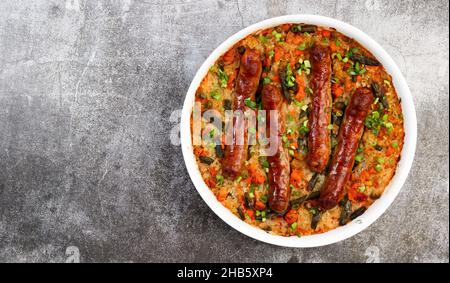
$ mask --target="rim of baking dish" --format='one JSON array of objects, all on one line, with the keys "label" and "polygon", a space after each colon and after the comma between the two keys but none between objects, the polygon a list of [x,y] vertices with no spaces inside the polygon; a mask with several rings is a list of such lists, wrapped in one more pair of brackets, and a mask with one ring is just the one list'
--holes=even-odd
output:
[{"label": "rim of baking dish", "polygon": [[[330,244],[344,240],[360,232],[366,228],[382,215],[392,203],[400,191],[407,177],[413,162],[415,152],[417,135],[417,127],[416,114],[412,96],[405,79],[397,65],[387,52],[374,40],[358,28],[346,23],[332,18],[315,15],[288,15],[264,20],[243,29],[230,37],[212,52],[197,72],[189,88],[184,102],[181,119],[180,132],[181,143],[184,160],[191,179],[197,191],[212,211],[233,228],[250,237],[260,241],[280,246],[291,247],[316,247]],[[202,80],[216,60],[231,47],[245,37],[260,30],[287,23],[302,23],[334,28],[339,32],[357,41],[374,55],[380,62],[391,76],[398,95],[401,99],[401,105],[404,118],[405,135],[403,148],[396,172],[391,181],[380,198],[369,207],[366,212],[355,220],[345,225],[321,234],[308,235],[300,237],[294,236],[279,236],[270,234],[241,220],[219,202],[202,178],[196,162],[191,141],[190,118],[195,98],[195,93]]]}]

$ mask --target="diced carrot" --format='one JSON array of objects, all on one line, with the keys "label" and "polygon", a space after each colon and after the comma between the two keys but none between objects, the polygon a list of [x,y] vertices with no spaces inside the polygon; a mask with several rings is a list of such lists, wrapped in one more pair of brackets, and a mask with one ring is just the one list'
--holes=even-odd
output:
[{"label": "diced carrot", "polygon": [[336,52],[338,49],[338,47],[337,47],[335,42],[333,41],[331,41],[330,44],[330,48],[332,52]]},{"label": "diced carrot", "polygon": [[297,45],[299,45],[301,43],[302,39],[303,38],[299,35],[292,32],[289,32],[286,37],[286,41],[287,43],[291,43]]},{"label": "diced carrot", "polygon": [[213,188],[217,185],[216,184],[215,178],[209,178],[205,180],[205,181],[208,186],[208,187]]},{"label": "diced carrot", "polygon": [[300,101],[304,99],[306,95],[304,88],[303,83],[302,77],[298,74],[297,73],[295,77],[298,85],[298,90],[295,96],[295,99],[298,101]]},{"label": "diced carrot", "polygon": [[330,31],[326,30],[323,30],[322,33],[323,36],[326,37],[330,37],[331,34]]},{"label": "diced carrot", "polygon": [[229,193],[227,189],[226,188],[222,188],[219,192],[217,196],[217,199],[222,202],[223,201],[226,199]]},{"label": "diced carrot", "polygon": [[241,181],[247,184],[251,184],[252,178],[250,177],[248,177],[244,179]]},{"label": "diced carrot", "polygon": [[285,31],[285,32],[289,30],[291,25],[289,24],[284,24],[280,26],[281,30]]},{"label": "diced carrot", "polygon": [[298,148],[298,143],[296,142],[292,142],[291,144],[290,142],[290,147],[295,150]]},{"label": "diced carrot", "polygon": [[345,81],[344,87],[346,92],[348,92],[352,89],[353,85],[351,80],[350,77],[347,77],[347,79]]},{"label": "diced carrot", "polygon": [[306,235],[310,233],[305,229],[299,226],[297,226],[297,232],[301,233],[302,235]]},{"label": "diced carrot", "polygon": [[194,150],[194,153],[195,155],[200,157],[201,156],[207,156],[208,154],[207,150],[203,149],[205,148],[200,147],[196,147]]},{"label": "diced carrot", "polygon": [[362,76],[361,75],[357,75],[356,79],[358,83],[359,82],[362,80]]},{"label": "diced carrot", "polygon": [[300,170],[296,169],[294,169],[291,174],[290,181],[293,184],[298,186],[300,183],[302,179],[302,175]]},{"label": "diced carrot", "polygon": [[265,181],[265,176],[262,174],[258,172],[255,172],[255,174],[253,174],[252,179],[253,183],[259,184],[263,184]]},{"label": "diced carrot", "polygon": [[255,202],[255,206],[256,210],[264,210],[266,206],[264,203],[258,200]]},{"label": "diced carrot", "polygon": [[388,156],[392,155],[395,151],[395,149],[393,147],[389,146],[386,151],[386,155]]},{"label": "diced carrot", "polygon": [[299,57],[304,55],[304,51],[296,49],[294,52],[295,56]]},{"label": "diced carrot", "polygon": [[271,63],[271,59],[268,57],[266,57],[264,61],[264,66],[268,67],[268,65],[269,67]]},{"label": "diced carrot", "polygon": [[236,55],[236,48],[232,48],[224,54],[223,57],[224,64],[230,64],[234,62]]},{"label": "diced carrot", "polygon": [[367,195],[363,193],[358,191],[358,189],[360,186],[360,184],[356,183],[351,186],[351,187],[348,191],[348,197],[351,201],[356,202],[362,202],[366,200],[367,200],[368,196]]},{"label": "diced carrot", "polygon": [[369,172],[367,170],[363,170],[365,171],[362,171],[360,175],[360,179],[361,181],[365,181],[369,179]]},{"label": "diced carrot", "polygon": [[288,211],[284,217],[285,221],[289,224],[291,224],[297,221],[298,219],[298,211],[293,209],[292,209]]},{"label": "diced carrot", "polygon": [[280,77],[278,75],[274,75],[272,78],[272,81],[280,83]]},{"label": "diced carrot", "polygon": [[262,35],[267,35],[272,33],[274,29],[272,28],[268,28],[270,29],[267,29],[262,32],[264,34]]},{"label": "diced carrot", "polygon": [[209,166],[209,171],[211,176],[214,177],[217,175],[217,170],[216,168],[211,166],[210,168]]},{"label": "diced carrot", "polygon": [[283,53],[283,49],[279,47],[275,47],[274,52],[274,57],[273,57],[275,62],[281,61],[279,60],[282,58],[284,51]]},{"label": "diced carrot", "polygon": [[246,212],[249,217],[253,220],[255,219],[255,214],[254,210],[250,209],[247,209]]},{"label": "diced carrot", "polygon": [[335,98],[336,98],[342,95],[344,91],[342,87],[338,84],[336,83],[332,85],[333,94]]}]

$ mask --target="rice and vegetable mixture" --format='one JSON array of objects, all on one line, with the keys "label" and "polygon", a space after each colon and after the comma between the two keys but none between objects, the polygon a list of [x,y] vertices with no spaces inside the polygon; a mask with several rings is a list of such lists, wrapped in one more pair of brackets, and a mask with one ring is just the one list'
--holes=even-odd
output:
[{"label": "rice and vegetable mixture", "polygon": [[[259,145],[249,145],[248,158],[240,175],[235,178],[226,177],[222,170],[222,161],[224,150],[224,136],[210,119],[203,118],[201,123],[202,131],[210,137],[210,143],[194,146],[194,151],[201,174],[205,182],[220,202],[242,220],[273,234],[285,236],[300,236],[325,232],[356,219],[381,195],[395,173],[403,145],[404,133],[401,105],[390,76],[371,54],[355,41],[332,29],[302,24],[286,24],[254,33],[242,40],[217,60],[203,80],[196,93],[195,101],[200,103],[203,111],[214,109],[224,117],[225,110],[232,110],[236,79],[239,71],[240,57],[247,48],[258,50],[263,57],[263,70],[260,82],[260,88],[266,84],[277,83],[281,85],[287,101],[285,126],[282,142],[289,155],[290,165],[290,186],[291,192],[289,209],[281,216],[268,209],[268,179],[269,163],[266,157],[259,156]],[[309,169],[305,159],[308,151],[309,115],[314,94],[310,84],[311,68],[310,47],[319,44],[329,46],[332,52],[332,75],[331,82],[332,96],[331,123],[328,127],[331,137],[331,149],[336,147],[339,130],[350,97],[359,86],[372,88],[375,99],[370,111],[364,122],[365,128],[357,152],[351,177],[346,186],[346,195],[334,208],[321,212],[313,205],[325,180],[326,173],[314,173]],[[261,108],[260,90],[254,100],[245,100],[245,106],[255,109]],[[222,144],[216,145],[216,140],[222,140]],[[254,128],[248,131],[258,131]]]}]

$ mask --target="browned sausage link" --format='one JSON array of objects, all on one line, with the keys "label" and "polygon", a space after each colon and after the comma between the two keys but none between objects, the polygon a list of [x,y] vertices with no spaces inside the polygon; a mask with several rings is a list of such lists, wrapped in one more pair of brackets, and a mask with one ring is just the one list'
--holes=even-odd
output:
[{"label": "browned sausage link", "polygon": [[[266,110],[267,124],[267,131],[271,138],[271,142],[275,142],[277,150],[275,154],[271,156],[268,156],[269,168],[268,176],[269,178],[269,206],[272,211],[280,214],[286,211],[289,203],[290,193],[289,179],[290,171],[290,166],[287,151],[283,146],[281,139],[284,132],[285,118],[283,107],[284,102],[282,94],[279,88],[272,84],[268,84],[263,87],[262,94],[262,105],[264,110]],[[277,116],[276,122],[278,126],[277,129],[270,127],[270,110],[276,110]]]},{"label": "browned sausage link", "polygon": [[323,209],[330,209],[337,205],[345,193],[345,187],[351,175],[355,157],[359,142],[362,136],[364,128],[364,121],[370,109],[374,97],[371,89],[367,88],[358,88],[352,96],[345,112],[344,120],[341,126],[338,139],[338,144],[334,152],[329,172],[319,199],[319,206]]},{"label": "browned sausage link", "polygon": [[308,139],[308,155],[307,159],[310,169],[315,172],[322,172],[325,168],[328,162],[331,151],[331,145],[330,132],[327,128],[331,121],[331,106],[332,102],[331,93],[331,74],[332,72],[330,48],[320,45],[316,45],[311,52],[311,58],[312,71],[311,86],[313,91],[312,110],[309,119],[309,125],[310,131]]},{"label": "browned sausage link", "polygon": [[[262,64],[260,54],[257,50],[247,48],[240,61],[240,67],[238,76],[236,82],[236,91],[233,103],[233,110],[246,111],[245,99],[249,98],[255,101],[255,94],[258,88],[260,78],[262,70]],[[225,147],[223,163],[223,172],[227,175],[235,177],[241,172],[243,163],[247,158],[247,131],[244,127],[244,145],[237,144],[237,138],[236,133],[242,132],[237,130],[245,126],[244,117],[233,117],[233,140],[232,144]]]}]

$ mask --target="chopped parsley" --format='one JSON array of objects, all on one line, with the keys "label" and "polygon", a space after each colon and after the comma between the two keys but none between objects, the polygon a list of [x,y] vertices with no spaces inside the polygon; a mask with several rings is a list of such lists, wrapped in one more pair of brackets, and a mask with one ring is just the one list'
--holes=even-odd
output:
[{"label": "chopped parsley", "polygon": [[305,60],[301,59],[300,58],[299,63],[300,66],[297,71],[300,76],[304,71],[308,76],[310,74],[311,66],[311,64],[309,60]]},{"label": "chopped parsley", "polygon": [[246,106],[252,109],[256,109],[257,107],[257,103],[250,99],[252,98],[249,97],[245,99],[244,102]]},{"label": "chopped parsley", "polygon": [[220,69],[219,68],[217,75],[218,75],[219,83],[222,88],[226,88],[228,84],[228,78],[229,80],[228,76],[224,70]]}]

